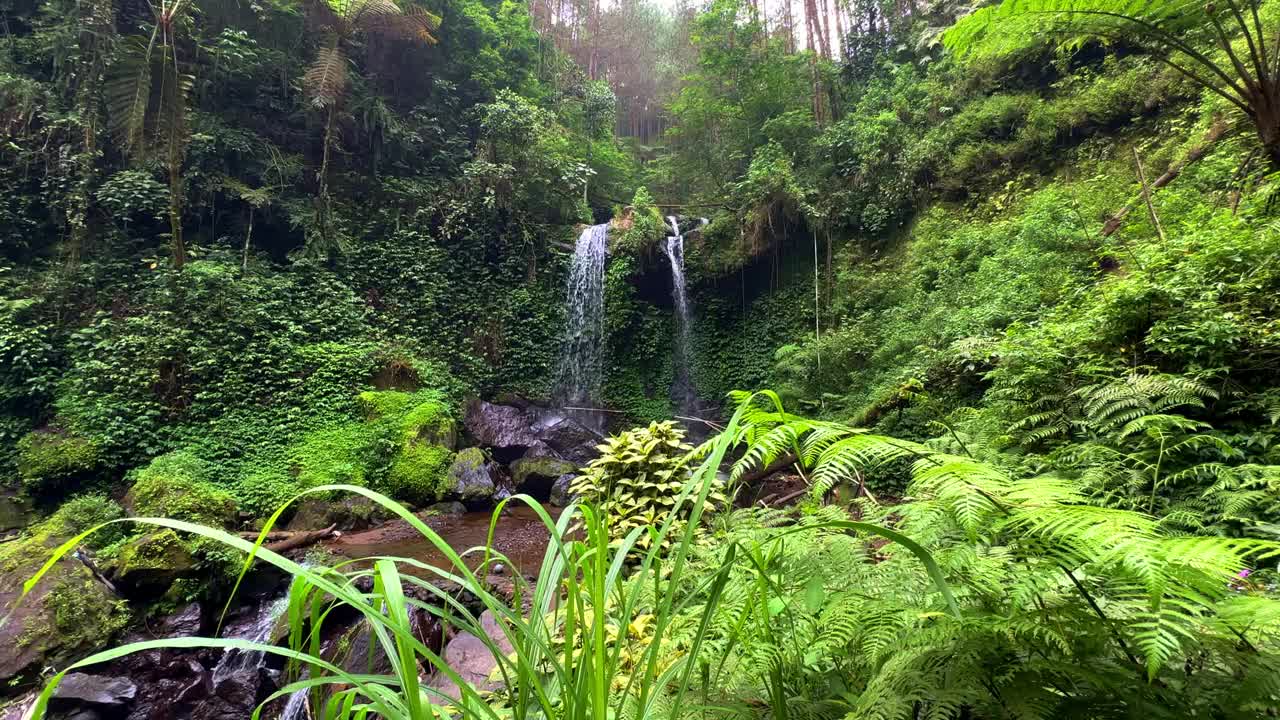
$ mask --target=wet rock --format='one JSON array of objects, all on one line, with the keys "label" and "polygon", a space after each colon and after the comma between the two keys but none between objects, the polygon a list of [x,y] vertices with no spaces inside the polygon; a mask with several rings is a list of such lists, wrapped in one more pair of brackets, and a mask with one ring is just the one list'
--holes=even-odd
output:
[{"label": "wet rock", "polygon": [[146,535],[125,545],[108,569],[112,582],[129,597],[147,599],[157,598],[162,595],[180,578],[193,575],[196,571],[194,558],[184,542],[171,530],[167,529]]},{"label": "wet rock", "polygon": [[458,452],[448,472],[449,483],[451,488],[448,495],[468,504],[485,502],[493,498],[497,488],[493,473],[495,466],[487,461],[483,452],[478,448],[471,448]]},{"label": "wet rock", "polygon": [[123,677],[110,677],[80,673],[69,673],[60,682],[53,695],[56,700],[99,705],[115,706],[127,704],[133,701],[137,694],[137,687],[130,679]]},{"label": "wet rock", "polygon": [[165,638],[193,636],[199,634],[202,624],[202,606],[196,601],[181,608],[173,614],[162,619],[154,630],[158,636]]},{"label": "wet rock", "polygon": [[447,501],[434,504],[427,508],[427,512],[436,515],[459,516],[467,514],[467,510],[466,506],[460,502],[454,501]]},{"label": "wet rock", "polygon": [[[478,690],[493,690],[501,684],[490,677],[497,666],[497,661],[492,650],[482,639],[470,633],[463,632],[452,638],[444,649],[443,660],[462,680]],[[514,650],[492,613],[487,610],[480,616],[481,629],[504,656]],[[428,681],[427,686],[455,700],[462,698],[457,684],[442,673],[434,673]]]},{"label": "wet rock", "polygon": [[512,479],[517,491],[545,501],[549,496],[553,485],[562,475],[573,473],[577,468],[573,463],[556,458],[546,457],[524,457],[511,464]]},{"label": "wet rock", "polygon": [[560,457],[578,465],[584,465],[599,456],[599,451],[596,446],[603,441],[603,436],[573,418],[561,418],[539,432],[540,439]]},{"label": "wet rock", "polygon": [[328,501],[320,499],[310,499],[302,502],[286,528],[291,531],[311,531],[323,529],[333,525],[342,531],[357,531],[372,527],[390,518],[391,513],[373,501],[362,496],[349,496],[337,501]]},{"label": "wet rock", "polygon": [[464,428],[478,445],[491,449],[496,458],[504,462],[509,462],[523,455],[530,446],[537,442],[538,438],[532,427],[532,418],[521,408],[508,405],[501,405],[475,400],[468,406],[464,419]]},{"label": "wet rock", "polygon": [[551,488],[549,495],[549,502],[553,505],[561,507],[566,507],[571,504],[576,500],[576,495],[570,492],[570,487],[577,474],[573,473],[566,473],[556,479]]}]

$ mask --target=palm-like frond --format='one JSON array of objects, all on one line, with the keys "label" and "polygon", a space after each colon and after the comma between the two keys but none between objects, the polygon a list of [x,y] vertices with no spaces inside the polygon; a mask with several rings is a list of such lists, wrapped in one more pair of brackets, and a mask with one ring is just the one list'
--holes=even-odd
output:
[{"label": "palm-like frond", "polygon": [[312,106],[318,109],[323,109],[337,104],[345,92],[348,85],[348,61],[344,50],[336,43],[319,48],[315,59],[304,75],[303,84]]}]

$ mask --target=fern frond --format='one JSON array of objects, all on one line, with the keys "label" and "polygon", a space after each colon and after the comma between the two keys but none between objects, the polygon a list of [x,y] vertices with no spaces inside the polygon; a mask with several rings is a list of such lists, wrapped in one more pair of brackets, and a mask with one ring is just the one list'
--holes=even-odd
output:
[{"label": "fern frond", "polygon": [[304,75],[303,84],[312,106],[317,109],[325,109],[338,103],[344,94],[348,85],[347,55],[336,42],[318,49],[315,59]]}]

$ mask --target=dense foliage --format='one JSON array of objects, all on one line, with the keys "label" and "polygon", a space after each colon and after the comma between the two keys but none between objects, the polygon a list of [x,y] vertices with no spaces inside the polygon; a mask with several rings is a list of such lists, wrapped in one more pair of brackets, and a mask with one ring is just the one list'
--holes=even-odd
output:
[{"label": "dense foliage", "polygon": [[[643,0],[521,3],[510,0],[317,0],[258,3],[25,0],[0,10],[0,520],[0,572],[45,613],[31,624],[69,638],[62,654],[88,652],[140,615],[233,587],[244,550],[299,578],[290,593],[291,646],[283,694],[304,689],[340,717],[424,718],[436,703],[463,717],[1001,718],[1272,717],[1280,703],[1280,221],[1280,0],[1003,0],[968,9],[940,0],[709,0],[669,11]],[[566,329],[566,281],[577,235],[608,221],[600,403],[613,433],[567,485],[571,463],[526,427],[502,426],[492,449],[466,432],[468,400],[495,399],[502,423],[528,417],[547,433]],[[511,485],[579,496],[557,521],[536,508],[552,539],[536,578],[511,575],[514,598],[499,597],[486,574],[501,554],[466,564],[416,512],[444,497],[462,479],[493,491],[498,523]],[[453,564],[439,569],[405,557],[331,568],[271,552],[236,534],[293,520],[299,497],[329,509],[356,493],[364,520],[392,512]],[[512,649],[495,652],[503,686],[450,701],[419,687],[419,667],[459,680],[417,633],[422,612],[494,646],[493,621]],[[315,654],[329,617],[363,617],[390,671],[355,675]],[[183,579],[131,606],[102,589],[96,563],[132,582],[183,567]],[[675,285],[685,277],[693,310],[688,361],[676,354]],[[50,564],[44,595],[11,576],[52,550],[79,558]],[[674,224],[684,232],[683,267],[674,273],[665,241]],[[673,407],[671,384],[688,376],[701,401]]]}]

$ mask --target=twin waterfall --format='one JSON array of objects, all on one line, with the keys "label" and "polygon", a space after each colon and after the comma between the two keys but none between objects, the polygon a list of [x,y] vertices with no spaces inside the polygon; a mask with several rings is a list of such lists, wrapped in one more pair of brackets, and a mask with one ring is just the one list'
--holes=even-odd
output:
[{"label": "twin waterfall", "polygon": [[[604,366],[604,275],[608,245],[608,223],[586,227],[577,240],[566,292],[566,326],[553,400],[589,425],[602,429],[605,423],[600,413],[589,410],[601,407]],[[666,240],[665,249],[670,265],[676,328],[672,358],[674,370],[670,397],[678,414],[688,415],[695,409],[697,399],[690,371],[690,341],[692,318],[684,274],[684,240],[676,217],[670,215],[667,219],[672,233]]]}]

